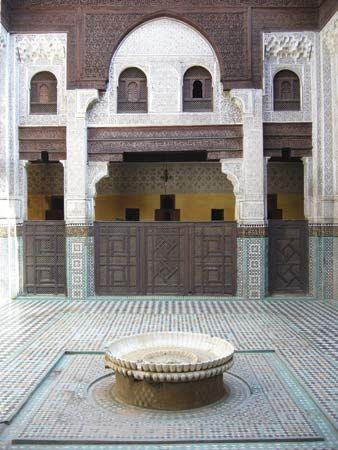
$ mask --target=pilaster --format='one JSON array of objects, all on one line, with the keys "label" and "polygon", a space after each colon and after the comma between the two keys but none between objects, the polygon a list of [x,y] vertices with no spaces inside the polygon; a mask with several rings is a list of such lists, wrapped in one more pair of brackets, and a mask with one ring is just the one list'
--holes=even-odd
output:
[{"label": "pilaster", "polygon": [[[312,189],[308,194],[309,202],[308,215],[311,223],[310,230],[310,237],[315,267],[313,271],[314,281],[314,292],[317,298],[324,299],[338,298],[338,150],[338,22],[338,12],[323,29],[318,38],[320,51],[317,57],[317,68],[314,74],[316,81],[316,88],[313,92],[314,113],[312,122],[317,125],[314,130],[314,142],[312,167],[307,163],[312,172],[312,178],[313,184]],[[305,182],[308,175],[305,171]]]},{"label": "pilaster", "polygon": [[18,151],[17,131],[18,115],[17,106],[18,80],[16,76],[17,70],[17,62],[12,41],[9,35],[0,23],[0,64],[1,68],[0,75],[0,107],[1,111],[0,122],[0,251],[1,255],[0,262],[0,300],[16,297],[19,291],[19,243],[17,233],[17,223],[22,222],[23,208],[19,181],[20,173]]}]

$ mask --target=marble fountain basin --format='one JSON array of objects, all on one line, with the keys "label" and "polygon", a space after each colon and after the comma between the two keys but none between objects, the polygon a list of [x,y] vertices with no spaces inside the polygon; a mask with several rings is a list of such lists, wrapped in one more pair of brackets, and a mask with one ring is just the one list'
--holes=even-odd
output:
[{"label": "marble fountain basin", "polygon": [[117,339],[106,348],[105,357],[105,366],[115,371],[115,382],[113,386],[113,395],[117,400],[132,405],[155,409],[181,410],[203,406],[214,402],[220,399],[225,395],[226,391],[223,381],[223,373],[230,369],[233,363],[234,348],[232,344],[220,338],[202,334],[179,332],[163,332],[161,333],[149,333],[130,336]]}]

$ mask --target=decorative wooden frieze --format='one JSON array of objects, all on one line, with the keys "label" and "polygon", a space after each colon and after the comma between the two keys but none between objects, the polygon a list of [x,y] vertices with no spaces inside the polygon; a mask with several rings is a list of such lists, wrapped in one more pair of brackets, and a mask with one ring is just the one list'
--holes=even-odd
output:
[{"label": "decorative wooden frieze", "polygon": [[1,15],[1,24],[7,29],[9,28],[10,24],[10,14],[11,10],[10,5],[10,0],[2,0],[1,3],[1,9],[0,7]]},{"label": "decorative wooden frieze", "polygon": [[91,225],[77,224],[67,224],[66,227],[66,236],[69,237],[89,237],[93,236],[93,226]]},{"label": "decorative wooden frieze", "polygon": [[325,0],[321,2],[321,3],[319,11],[320,15],[319,18],[320,26],[321,30],[329,21],[338,10],[338,2],[335,0]]},{"label": "decorative wooden frieze", "polygon": [[160,0],[155,2],[151,0],[121,0],[117,1],[101,0],[23,0],[12,3],[10,22],[10,31],[18,33],[22,32],[67,32],[68,80],[68,88],[92,88],[105,90],[112,56],[125,36],[132,30],[141,24],[157,17],[170,16],[190,24],[204,35],[212,45],[219,60],[222,82],[225,89],[261,87],[262,67],[261,35],[263,30],[277,28],[286,30],[318,30],[319,14],[317,0],[211,0],[207,2],[200,0]]},{"label": "decorative wooden frieze", "polygon": [[32,161],[41,159],[41,152],[46,151],[48,152],[50,161],[66,160],[66,127],[19,127],[19,147],[20,159]]},{"label": "decorative wooden frieze", "polygon": [[309,232],[310,236],[319,237],[338,237],[338,224],[316,224],[312,223],[314,224],[309,224]]},{"label": "decorative wooden frieze", "polygon": [[206,152],[210,155],[215,152],[216,160],[225,153],[230,152],[237,157],[241,157],[243,145],[242,129],[242,125],[230,125],[228,126],[157,127],[146,127],[88,128],[88,152],[89,160],[93,160],[116,161],[116,154],[120,160],[122,153],[159,152]]},{"label": "decorative wooden frieze", "polygon": [[244,226],[238,226],[237,229],[237,237],[251,237],[249,238],[256,237],[267,237],[268,231],[266,226],[258,225],[246,225]]},{"label": "decorative wooden frieze", "polygon": [[311,156],[312,152],[312,123],[263,123],[264,145],[264,156],[271,156],[282,157],[282,149],[290,149],[290,157],[298,157]]}]

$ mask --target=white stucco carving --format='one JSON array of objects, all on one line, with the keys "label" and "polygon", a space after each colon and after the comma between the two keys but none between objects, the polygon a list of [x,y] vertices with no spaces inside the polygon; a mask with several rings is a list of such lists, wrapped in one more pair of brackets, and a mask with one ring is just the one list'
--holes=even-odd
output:
[{"label": "white stucco carving", "polygon": [[244,195],[244,190],[243,167],[243,158],[232,158],[230,159],[225,159],[221,160],[221,171],[227,176],[228,180],[232,183],[233,187],[233,191],[235,195],[236,199],[235,214],[235,219],[239,220],[240,203],[243,201]]},{"label": "white stucco carving", "polygon": [[108,162],[89,162],[87,171],[88,177],[88,186],[87,195],[91,204],[90,206],[91,216],[91,220],[94,220],[95,216],[95,206],[96,184],[103,178],[109,176],[109,171]]},{"label": "white stucco carving", "polygon": [[[220,74],[219,65],[214,51],[209,42],[197,31],[185,23],[169,18],[160,18],[149,21],[131,32],[120,45],[112,59],[107,92],[101,96],[100,100],[90,111],[88,115],[88,121],[90,125],[184,125],[235,123],[241,123],[241,109],[234,103],[229,95],[223,95],[223,88],[220,81]],[[187,69],[195,65],[204,67],[212,74],[213,86],[214,111],[210,113],[182,113],[182,92],[183,76]],[[148,87],[148,114],[116,114],[118,80],[120,73],[128,67],[138,67],[146,74]]]},{"label": "white stucco carving", "polygon": [[337,55],[338,39],[338,18],[336,13],[336,16],[330,21],[328,26],[324,28],[323,38],[325,41],[330,51],[335,55]]},{"label": "white stucco carving", "polygon": [[[312,120],[312,92],[315,86],[312,80],[312,73],[315,67],[316,61],[316,33],[312,32],[277,32],[273,33],[265,33],[263,38],[264,40],[264,96],[263,100],[264,118],[264,122],[300,122],[304,121],[309,122]],[[301,89],[301,111],[274,111],[273,102],[273,80],[276,73],[282,70],[290,70],[296,73],[300,79]]]},{"label": "white stucco carving", "polygon": [[338,223],[338,124],[338,42],[338,11],[328,23],[321,33],[322,55],[322,60],[321,71],[323,90],[322,116],[320,118],[325,125],[322,130],[322,138],[321,147],[326,150],[322,153],[323,163],[323,174],[322,178],[323,190],[323,211],[320,213],[327,216],[328,221],[332,216],[332,222]]},{"label": "white stucco carving", "polygon": [[276,34],[269,34],[265,40],[264,45],[265,59],[277,59],[277,60],[290,58],[295,61],[302,60],[310,60],[313,44],[313,43],[306,34],[295,33],[291,34],[280,33]]},{"label": "white stucco carving", "polygon": [[[50,34],[40,34],[36,35],[30,34],[15,35],[15,49],[19,65],[19,72],[20,82],[19,86],[20,92],[20,124],[25,126],[29,125],[54,126],[66,125],[66,40],[67,38],[65,33],[52,33]],[[53,73],[57,79],[57,115],[41,114],[30,114],[30,82],[33,76],[41,71],[47,71]]]},{"label": "white stucco carving", "polygon": [[50,65],[63,63],[66,55],[66,51],[65,47],[66,43],[66,36],[63,34],[51,34],[37,35],[26,34],[16,36],[16,47],[19,60],[23,63],[38,64],[45,64],[48,62]]},{"label": "white stucco carving", "polygon": [[0,54],[2,54],[6,48],[7,44],[7,37],[5,33],[5,31],[1,31],[0,38]]}]

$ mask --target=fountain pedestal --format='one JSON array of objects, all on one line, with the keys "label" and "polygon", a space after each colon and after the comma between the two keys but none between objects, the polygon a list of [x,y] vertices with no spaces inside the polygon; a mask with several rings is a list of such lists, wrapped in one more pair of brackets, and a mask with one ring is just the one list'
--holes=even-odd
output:
[{"label": "fountain pedestal", "polygon": [[115,399],[123,403],[146,408],[161,410],[183,410],[201,407],[215,402],[223,398],[226,392],[223,381],[223,373],[210,378],[187,382],[157,382],[141,380],[135,380],[134,378],[126,376],[120,374],[116,374],[116,383],[113,387],[113,394]]}]

